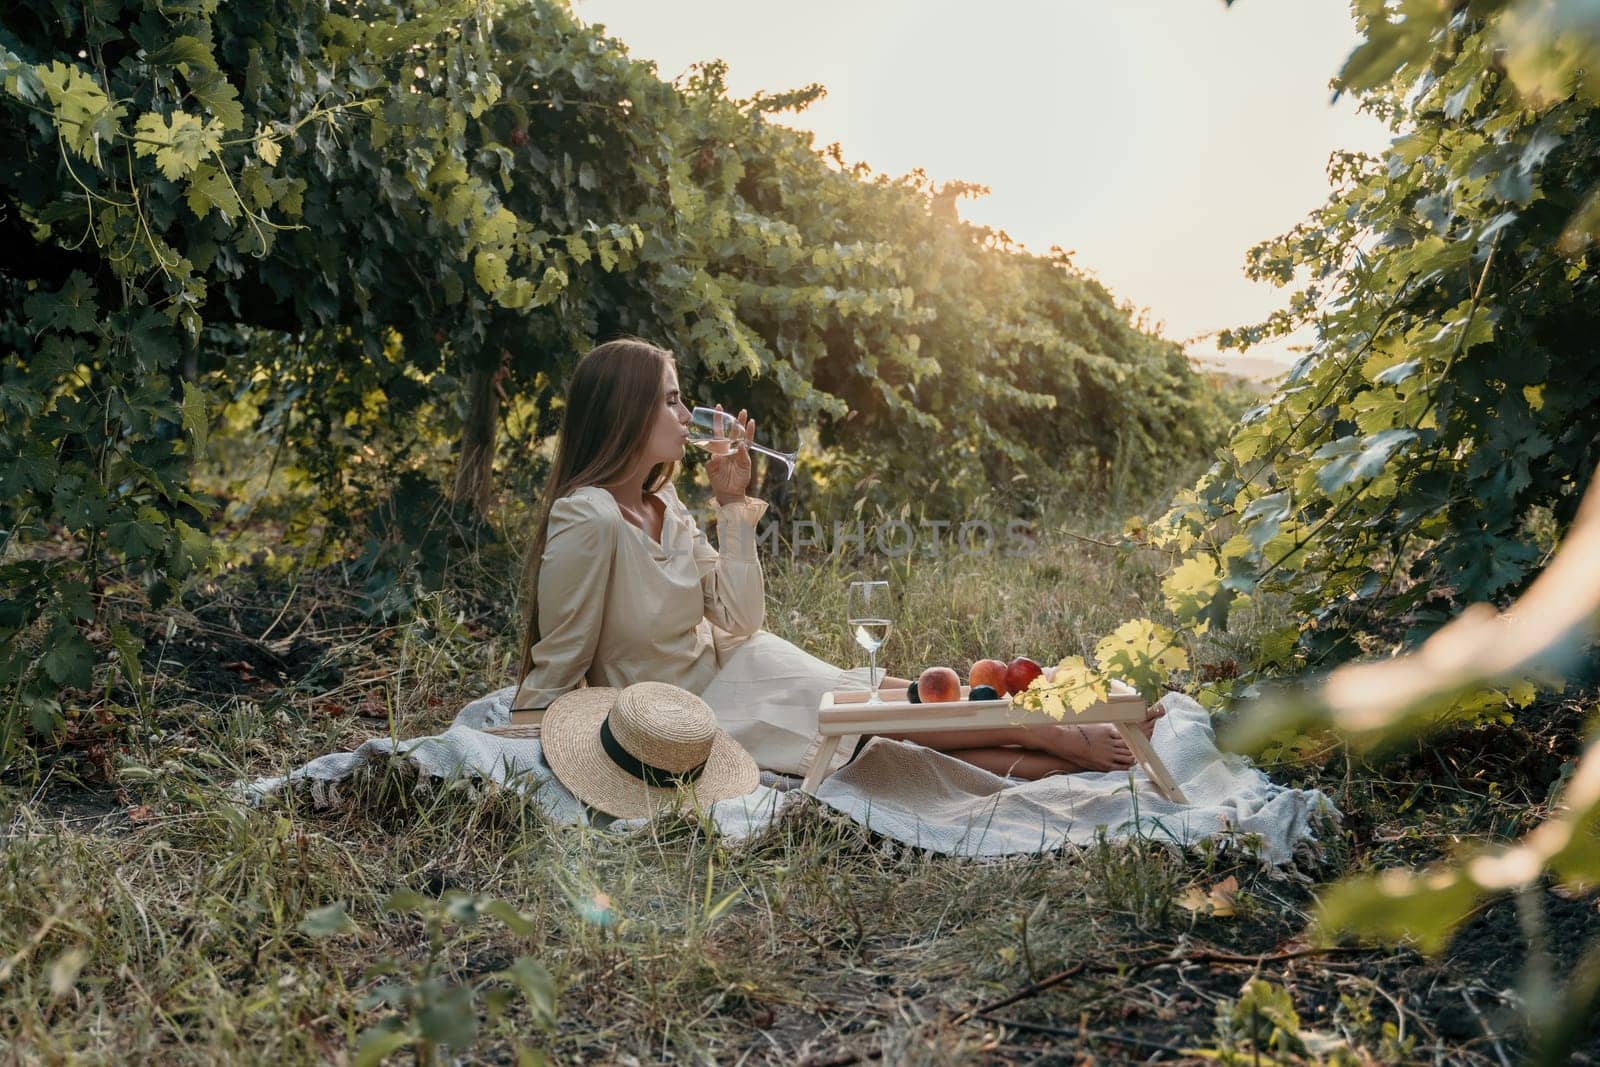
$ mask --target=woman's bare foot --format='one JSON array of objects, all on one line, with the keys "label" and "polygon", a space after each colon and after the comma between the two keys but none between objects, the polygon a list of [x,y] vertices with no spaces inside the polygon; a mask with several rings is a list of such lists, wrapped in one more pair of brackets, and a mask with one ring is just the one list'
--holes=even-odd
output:
[{"label": "woman's bare foot", "polygon": [[1093,771],[1112,771],[1130,769],[1135,763],[1134,753],[1113,725],[1105,723],[1088,724],[1068,724],[1052,728],[1049,751],[1078,770]]}]

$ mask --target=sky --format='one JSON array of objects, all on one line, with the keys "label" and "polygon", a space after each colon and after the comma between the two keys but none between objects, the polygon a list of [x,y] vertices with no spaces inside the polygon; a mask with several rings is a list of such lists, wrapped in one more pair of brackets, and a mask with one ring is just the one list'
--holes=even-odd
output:
[{"label": "sky", "polygon": [[[703,59],[726,59],[730,94],[740,97],[821,82],[828,97],[779,121],[815,132],[818,147],[838,141],[845,158],[896,175],[921,167],[936,181],[959,179],[987,185],[991,194],[962,204],[964,218],[999,229],[1041,254],[1056,245],[1074,252],[1074,261],[1199,359],[1218,356],[1208,332],[1258,321],[1287,301],[1287,292],[1244,277],[1246,250],[1289,229],[1327,198],[1327,157],[1337,148],[1379,151],[1390,137],[1379,121],[1331,98],[1328,83],[1356,43],[1347,0],[1126,0],[811,0],[801,4],[758,0],[573,0],[575,14],[623,41],[635,58],[653,60],[669,80]],[[1291,362],[1300,337],[1251,349],[1248,356]]]}]

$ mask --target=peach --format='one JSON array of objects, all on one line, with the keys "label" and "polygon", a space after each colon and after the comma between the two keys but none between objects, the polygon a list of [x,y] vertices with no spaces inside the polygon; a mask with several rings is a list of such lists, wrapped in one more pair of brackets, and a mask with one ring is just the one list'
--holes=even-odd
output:
[{"label": "peach", "polygon": [[919,697],[922,703],[930,703],[956,701],[960,699],[960,680],[955,671],[947,667],[930,667],[921,674],[917,681]]},{"label": "peach", "polygon": [[1042,667],[1035,661],[1026,657],[1019,657],[1012,660],[1006,669],[1005,680],[1006,689],[1009,693],[1016,694],[1025,691],[1031,682],[1042,673]]},{"label": "peach", "polygon": [[997,659],[981,659],[972,665],[968,683],[970,687],[989,686],[1002,695],[1006,693],[1005,677],[1008,664]]}]

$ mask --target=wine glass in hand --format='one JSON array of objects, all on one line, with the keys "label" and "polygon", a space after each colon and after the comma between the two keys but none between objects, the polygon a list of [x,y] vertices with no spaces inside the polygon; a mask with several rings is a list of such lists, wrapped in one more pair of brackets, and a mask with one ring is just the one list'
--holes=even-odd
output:
[{"label": "wine glass in hand", "polygon": [[718,432],[708,438],[700,427],[691,427],[689,441],[706,450],[711,456],[707,469],[712,489],[718,502],[725,503],[741,499],[747,494],[751,480],[751,465],[748,443],[754,432],[756,424],[742,409],[736,418],[723,412],[719,405],[715,410]]},{"label": "wine glass in hand", "polygon": [[[709,452],[714,456],[732,454],[741,443],[747,449],[761,453],[779,461],[784,465],[785,477],[792,477],[797,459],[797,452],[784,453],[755,443],[753,439],[754,420],[739,419],[719,407],[695,407],[691,413],[692,426],[690,443]],[[746,433],[747,425],[752,429]]]},{"label": "wine glass in hand", "polygon": [[851,581],[847,593],[847,621],[854,639],[869,655],[870,694],[867,703],[882,703],[878,690],[879,679],[876,666],[876,653],[885,641],[893,625],[896,613],[888,581]]}]

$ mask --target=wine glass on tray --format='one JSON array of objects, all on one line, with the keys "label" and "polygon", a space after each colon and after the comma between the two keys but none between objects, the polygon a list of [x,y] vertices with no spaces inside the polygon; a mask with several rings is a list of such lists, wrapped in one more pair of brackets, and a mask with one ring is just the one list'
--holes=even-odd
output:
[{"label": "wine glass on tray", "polygon": [[884,703],[878,694],[879,680],[876,665],[876,653],[883,645],[894,623],[896,612],[889,583],[881,580],[851,581],[847,591],[847,622],[854,640],[868,653],[869,662],[870,694],[867,703]]}]

